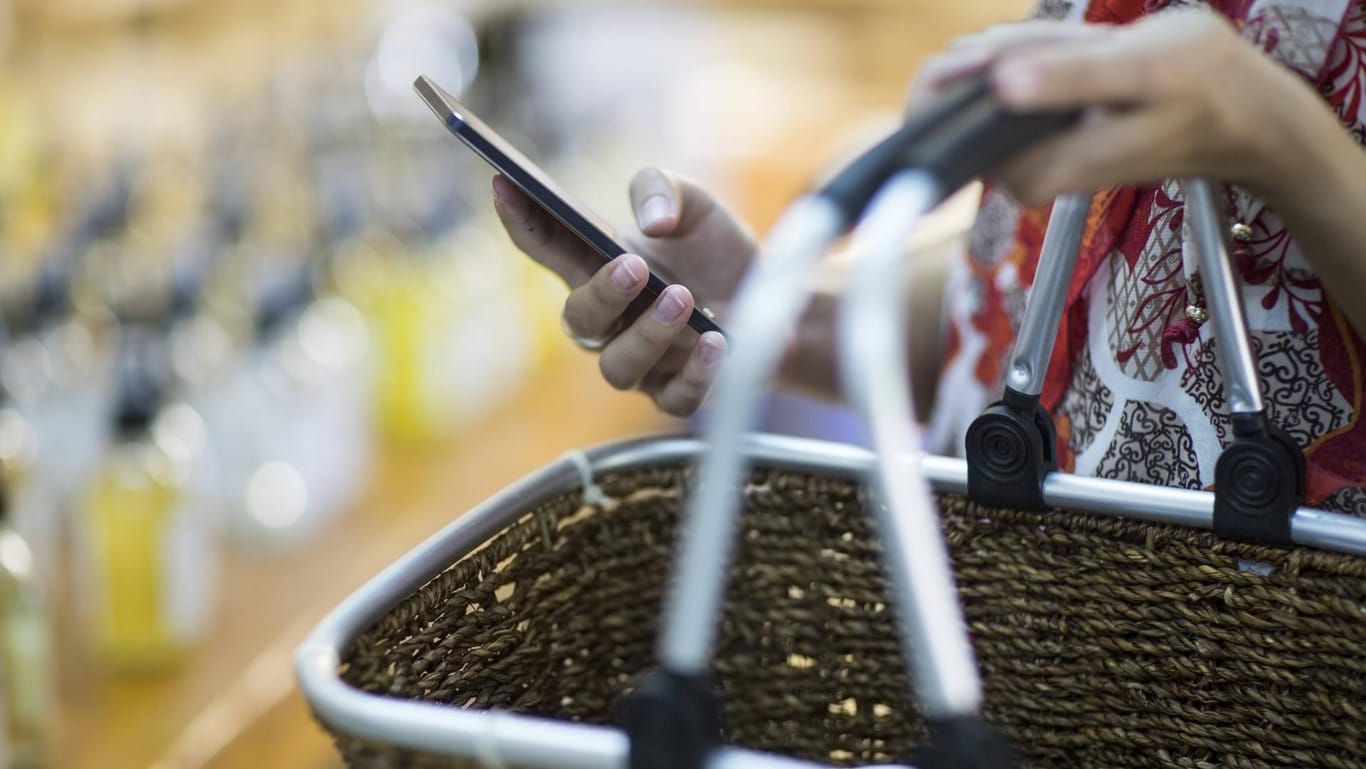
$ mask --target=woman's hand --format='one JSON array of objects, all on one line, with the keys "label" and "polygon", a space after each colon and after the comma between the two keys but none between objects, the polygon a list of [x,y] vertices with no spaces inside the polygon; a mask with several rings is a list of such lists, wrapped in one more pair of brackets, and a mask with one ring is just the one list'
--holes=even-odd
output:
[{"label": "woman's hand", "polygon": [[1060,22],[1033,22],[1004,26],[967,38],[927,64],[921,79],[932,84],[990,68],[999,98],[1018,109],[1083,108],[1085,115],[1078,126],[1029,150],[1008,164],[997,180],[1025,204],[1040,204],[1062,193],[1095,190],[1117,185],[1154,183],[1167,178],[1205,176],[1242,185],[1269,204],[1294,236],[1323,284],[1359,334],[1366,335],[1366,305],[1353,294],[1366,282],[1366,260],[1361,257],[1359,244],[1366,241],[1366,154],[1316,92],[1298,76],[1238,36],[1229,21],[1210,11],[1181,9],[1159,13],[1123,27]]},{"label": "woman's hand", "polygon": [[[1062,193],[1098,189],[1114,185],[1150,183],[1168,178],[1204,176],[1241,184],[1258,193],[1295,183],[1278,164],[1275,112],[1313,93],[1302,81],[1238,36],[1227,19],[1203,9],[1160,12],[1128,26],[1064,25],[1087,30],[1068,39],[1055,39],[1043,45],[1006,34],[998,42],[990,65],[998,96],[1016,109],[1084,108],[1080,125],[1024,153],[1005,168],[999,178],[1005,188],[1026,204],[1042,203]],[[1312,112],[1327,113],[1320,103]]]},{"label": "woman's hand", "polygon": [[[662,411],[681,417],[697,411],[708,393],[726,349],[725,338],[712,331],[699,336],[686,325],[693,306],[702,306],[722,315],[757,248],[752,234],[734,217],[699,186],[656,169],[644,169],[631,181],[630,192],[639,230],[624,234],[624,245],[651,256],[652,264],[635,253],[624,254],[603,267],[599,255],[500,175],[493,182],[495,209],[516,246],[561,276],[571,288],[563,314],[565,329],[573,338],[602,341],[599,363],[604,378],[618,390],[637,388],[648,394]],[[670,285],[645,313],[629,318],[626,310],[644,289],[652,266],[687,285]]]},{"label": "woman's hand", "polygon": [[980,72],[988,68],[1008,51],[1033,46],[1048,46],[1095,39],[1108,33],[1107,27],[1051,20],[1029,20],[999,24],[978,32],[962,36],[952,41],[945,51],[926,60],[917,71],[912,82],[907,103],[907,112],[913,114],[945,86],[964,76]]}]

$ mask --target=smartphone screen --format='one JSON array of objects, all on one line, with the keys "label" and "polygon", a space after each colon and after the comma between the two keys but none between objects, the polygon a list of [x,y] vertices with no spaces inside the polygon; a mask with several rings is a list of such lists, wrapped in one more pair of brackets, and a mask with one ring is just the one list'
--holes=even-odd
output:
[{"label": "smartphone screen", "polygon": [[[415,90],[453,134],[523,191],[537,204],[574,233],[602,257],[605,264],[628,250],[611,235],[611,228],[589,210],[575,201],[544,172],[454,98],[425,77],[419,77],[414,84]],[[722,330],[703,310],[694,308],[687,324],[699,333]],[[644,292],[652,299],[659,296],[668,284],[652,271]]]}]

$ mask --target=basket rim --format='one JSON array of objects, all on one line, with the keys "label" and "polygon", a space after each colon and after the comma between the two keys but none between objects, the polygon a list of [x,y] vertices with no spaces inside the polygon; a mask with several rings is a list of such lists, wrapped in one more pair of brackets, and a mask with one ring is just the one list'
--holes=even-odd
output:
[{"label": "basket rim", "polygon": [[[473,759],[491,767],[513,765],[544,769],[619,769],[627,765],[628,746],[625,735],[615,728],[568,723],[502,711],[476,711],[384,697],[355,689],[341,680],[340,665],[344,649],[398,603],[546,499],[584,487],[594,475],[695,460],[706,448],[704,441],[690,435],[664,435],[611,442],[568,455],[529,474],[443,528],[352,593],[317,625],[293,657],[298,685],[317,717],[339,732],[412,750]],[[1044,483],[1044,499],[1050,506],[1195,528],[1212,529],[1214,493],[1054,473]],[[746,455],[757,466],[861,479],[874,469],[873,453],[848,444],[758,433],[747,440]],[[1296,544],[1366,557],[1366,520],[1306,507],[1298,510],[1292,520],[1292,536]],[[967,494],[967,466],[963,459],[924,454],[915,457],[931,489],[942,493]],[[741,763],[753,769],[757,760],[774,769],[820,766],[807,762],[731,748],[717,752],[714,763]]]}]

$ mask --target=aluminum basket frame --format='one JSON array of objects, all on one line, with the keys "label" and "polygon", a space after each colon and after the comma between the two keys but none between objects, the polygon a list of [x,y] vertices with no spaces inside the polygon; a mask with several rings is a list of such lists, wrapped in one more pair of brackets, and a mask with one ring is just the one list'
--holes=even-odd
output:
[{"label": "aluminum basket frame", "polygon": [[[346,684],[339,669],[345,648],[406,597],[550,497],[584,488],[594,474],[694,462],[707,447],[698,438],[667,436],[608,443],[559,460],[529,474],[445,527],[350,595],[320,623],[295,653],[295,668],[300,688],[317,717],[339,732],[415,751],[472,760],[490,768],[514,766],[536,769],[626,769],[628,758],[628,737],[618,728],[565,722],[497,710],[478,711],[431,703],[399,700],[366,693]],[[1147,521],[1208,529],[1212,526],[1214,493],[1054,473],[1045,481],[1044,498],[1050,506]],[[751,437],[745,449],[754,466],[817,473],[863,481],[875,459],[870,452],[844,444],[763,434]],[[1366,557],[1366,520],[1306,507],[1298,509],[1292,524],[1294,541],[1300,545]],[[925,454],[917,460],[932,489],[940,493],[967,494],[967,466],[963,460]],[[713,753],[708,769],[757,769],[824,765],[727,746]]]}]

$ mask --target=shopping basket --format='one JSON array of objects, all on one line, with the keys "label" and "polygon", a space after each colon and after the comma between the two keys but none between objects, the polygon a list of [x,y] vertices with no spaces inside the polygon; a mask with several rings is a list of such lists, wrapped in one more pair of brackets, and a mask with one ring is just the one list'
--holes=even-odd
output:
[{"label": "shopping basket", "polygon": [[[1366,521],[1301,507],[1285,511],[1284,541],[1246,542],[1235,536],[1249,507],[1239,502],[1222,535],[1208,531],[1229,496],[1062,475],[1014,452],[1000,427],[986,424],[985,455],[968,461],[922,455],[901,458],[903,470],[923,476],[936,493],[942,528],[985,691],[985,717],[1008,735],[1028,767],[1345,767],[1366,765],[1361,717],[1365,704]],[[659,617],[669,586],[676,523],[693,490],[689,475],[717,446],[691,438],[660,438],[598,447],[543,468],[455,522],[352,595],[319,626],[297,653],[299,684],[352,767],[511,766],[564,769],[627,767],[631,740],[613,724],[632,716],[622,697],[654,663]],[[715,558],[731,575],[710,660],[728,746],[708,753],[708,765],[854,765],[900,762],[929,738],[892,611],[898,600],[881,566],[885,550],[869,519],[879,500],[864,484],[888,457],[837,444],[753,435],[739,448],[748,466],[734,556]],[[1018,469],[1039,498],[1012,507],[969,501],[969,489],[994,460],[993,472]],[[1002,401],[1026,430],[1036,426],[1027,386]],[[1245,467],[1237,479],[1259,481]]]},{"label": "shopping basket", "polygon": [[[944,524],[986,689],[987,717],[1004,728],[1033,767],[1360,766],[1366,753],[1359,713],[1366,699],[1361,649],[1366,648],[1366,559],[1307,547],[1289,549],[1229,542],[1207,532],[1213,503],[1211,494],[1053,474],[1044,485],[1047,501],[1061,509],[1041,513],[967,503],[965,462],[927,456],[922,467],[940,496]],[[329,616],[299,653],[300,679],[310,702],[353,768],[473,765],[580,768],[625,766],[626,740],[611,724],[617,700],[650,662],[672,538],[689,468],[706,445],[683,437],[602,446],[584,455],[604,499],[586,502],[579,464],[565,459],[540,470],[464,516],[369,583]],[[859,766],[908,754],[922,736],[889,614],[887,589],[864,511],[869,454],[842,445],[764,436],[749,447],[754,466],[715,665],[731,743],[823,763]],[[1303,536],[1366,549],[1362,528],[1337,516],[1302,509],[1296,524]]]}]

